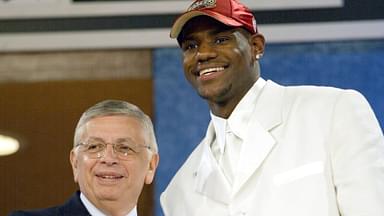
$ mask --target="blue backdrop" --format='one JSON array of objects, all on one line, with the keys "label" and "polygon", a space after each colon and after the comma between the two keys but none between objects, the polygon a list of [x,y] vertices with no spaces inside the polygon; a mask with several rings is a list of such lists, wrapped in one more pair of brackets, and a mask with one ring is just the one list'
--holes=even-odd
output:
[{"label": "blue backdrop", "polygon": [[[333,86],[343,88],[349,88],[358,90],[366,96],[376,114],[382,127],[384,126],[384,101],[382,95],[384,91],[384,40],[372,41],[327,42],[319,43],[287,44],[277,44],[267,45],[265,54],[261,61],[262,78],[270,79],[281,84],[290,85],[311,84]],[[182,67],[181,52],[176,48],[155,49],[154,56],[155,115],[155,127],[161,159],[156,178],[156,216],[163,216],[159,204],[159,196],[188,155],[204,135],[209,119],[209,109],[205,102],[199,98],[184,78]]]}]

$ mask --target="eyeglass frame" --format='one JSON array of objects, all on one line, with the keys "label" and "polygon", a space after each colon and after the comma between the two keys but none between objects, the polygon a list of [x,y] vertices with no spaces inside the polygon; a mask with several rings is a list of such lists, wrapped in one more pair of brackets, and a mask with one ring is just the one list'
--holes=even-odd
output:
[{"label": "eyeglass frame", "polygon": [[[111,144],[113,152],[119,159],[125,160],[129,160],[131,156],[138,155],[141,151],[140,152],[138,148],[144,148],[150,150],[152,149],[151,146],[147,145],[134,144],[134,149],[131,143],[130,144],[126,144],[113,142],[106,142],[102,139],[98,140],[91,140],[93,139],[83,142],[79,142],[79,143],[75,145],[75,148],[82,146],[86,147],[90,145],[89,142],[94,141],[98,143],[96,144],[100,144],[104,147],[100,150],[95,152],[89,152],[89,149],[85,148],[87,149],[82,150],[82,151],[93,159],[99,159],[105,156],[107,150],[107,146]],[[129,153],[131,152],[122,152],[118,150],[116,150],[116,146],[119,146],[124,145],[128,147],[132,153],[132,154]]]}]

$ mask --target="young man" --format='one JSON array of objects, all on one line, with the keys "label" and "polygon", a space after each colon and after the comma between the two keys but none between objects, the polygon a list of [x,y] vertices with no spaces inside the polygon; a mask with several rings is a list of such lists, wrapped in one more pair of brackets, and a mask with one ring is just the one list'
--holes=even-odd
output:
[{"label": "young man", "polygon": [[74,139],[74,146],[70,154],[70,161],[73,169],[74,179],[79,185],[80,191],[76,192],[64,205],[32,211],[18,211],[11,214],[13,216],[31,215],[80,216],[137,216],[136,205],[144,184],[150,184],[153,180],[159,159],[157,151],[157,146],[152,123],[149,117],[134,105],[124,101],[114,100],[107,100],[96,104],[83,113],[76,127]]},{"label": "young man", "polygon": [[255,19],[249,9],[236,0],[197,0],[175,22],[171,31],[171,37],[176,38],[183,52],[183,61],[185,77],[201,97],[206,100],[210,108],[212,120],[208,127],[206,136],[193,152],[174,177],[161,197],[162,208],[166,216],[198,216],[202,215],[219,216],[228,215],[271,216],[340,216],[384,216],[384,143],[383,134],[369,105],[363,96],[356,91],[325,87],[305,86],[287,87],[261,79],[258,59],[262,57],[264,50],[264,37],[258,32]]}]

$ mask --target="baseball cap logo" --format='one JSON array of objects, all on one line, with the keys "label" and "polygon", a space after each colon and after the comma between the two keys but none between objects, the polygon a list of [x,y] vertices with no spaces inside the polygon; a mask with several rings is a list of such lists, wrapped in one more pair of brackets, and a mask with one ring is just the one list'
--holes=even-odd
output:
[{"label": "baseball cap logo", "polygon": [[170,38],[177,38],[182,30],[185,24],[190,20],[195,17],[204,15],[216,20],[230,27],[242,27],[249,31],[249,32],[253,34],[257,33],[256,21],[250,9],[244,5],[238,0],[194,0],[190,7],[182,14],[176,19],[172,27],[170,34]]},{"label": "baseball cap logo", "polygon": [[216,0],[201,0],[199,1],[200,0],[196,1],[189,7],[187,11],[198,10],[198,9],[207,8],[212,8],[216,7]]}]

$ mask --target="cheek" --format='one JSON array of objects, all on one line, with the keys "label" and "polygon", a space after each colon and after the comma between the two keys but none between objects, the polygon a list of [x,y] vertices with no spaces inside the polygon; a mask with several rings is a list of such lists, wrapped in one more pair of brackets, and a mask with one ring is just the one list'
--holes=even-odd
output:
[{"label": "cheek", "polygon": [[184,74],[186,77],[187,73],[189,67],[188,60],[187,62],[184,58],[183,64]]},{"label": "cheek", "polygon": [[92,175],[92,168],[95,166],[96,162],[92,160],[84,159],[81,161],[79,161],[77,172],[77,177],[82,179],[87,178]]},{"label": "cheek", "polygon": [[187,65],[186,65],[184,63],[183,74],[185,78],[189,83],[193,85],[194,79],[194,75],[192,74],[193,72],[192,73],[193,68],[191,66]]},{"label": "cheek", "polygon": [[191,68],[192,67],[194,66],[194,58],[192,54],[185,54],[184,52],[183,57],[183,66],[185,71],[189,71]]},{"label": "cheek", "polygon": [[245,43],[241,45],[240,44],[239,48],[234,51],[238,57],[239,58],[243,61],[247,62],[251,62],[253,57],[254,57],[252,50],[252,48],[248,45],[250,44]]},{"label": "cheek", "polygon": [[238,48],[234,48],[232,51],[233,54],[236,59],[239,59],[239,61],[242,60],[248,56],[248,52],[246,48],[245,50],[245,47],[241,47],[241,46]]},{"label": "cheek", "polygon": [[247,52],[246,50],[236,49],[234,49],[232,53],[233,53],[232,58],[233,56],[233,62],[236,68],[238,68],[237,71],[238,72],[242,72],[240,71],[246,70],[248,70],[244,68],[248,68],[251,64],[250,56]]},{"label": "cheek", "polygon": [[149,168],[149,161],[148,159],[143,157],[144,158],[137,158],[137,160],[126,164],[126,170],[130,173],[134,174],[135,175],[139,175],[143,176],[148,172]]},{"label": "cheek", "polygon": [[192,79],[191,74],[189,73],[187,68],[184,68],[184,77],[185,77],[187,81],[191,83]]}]

